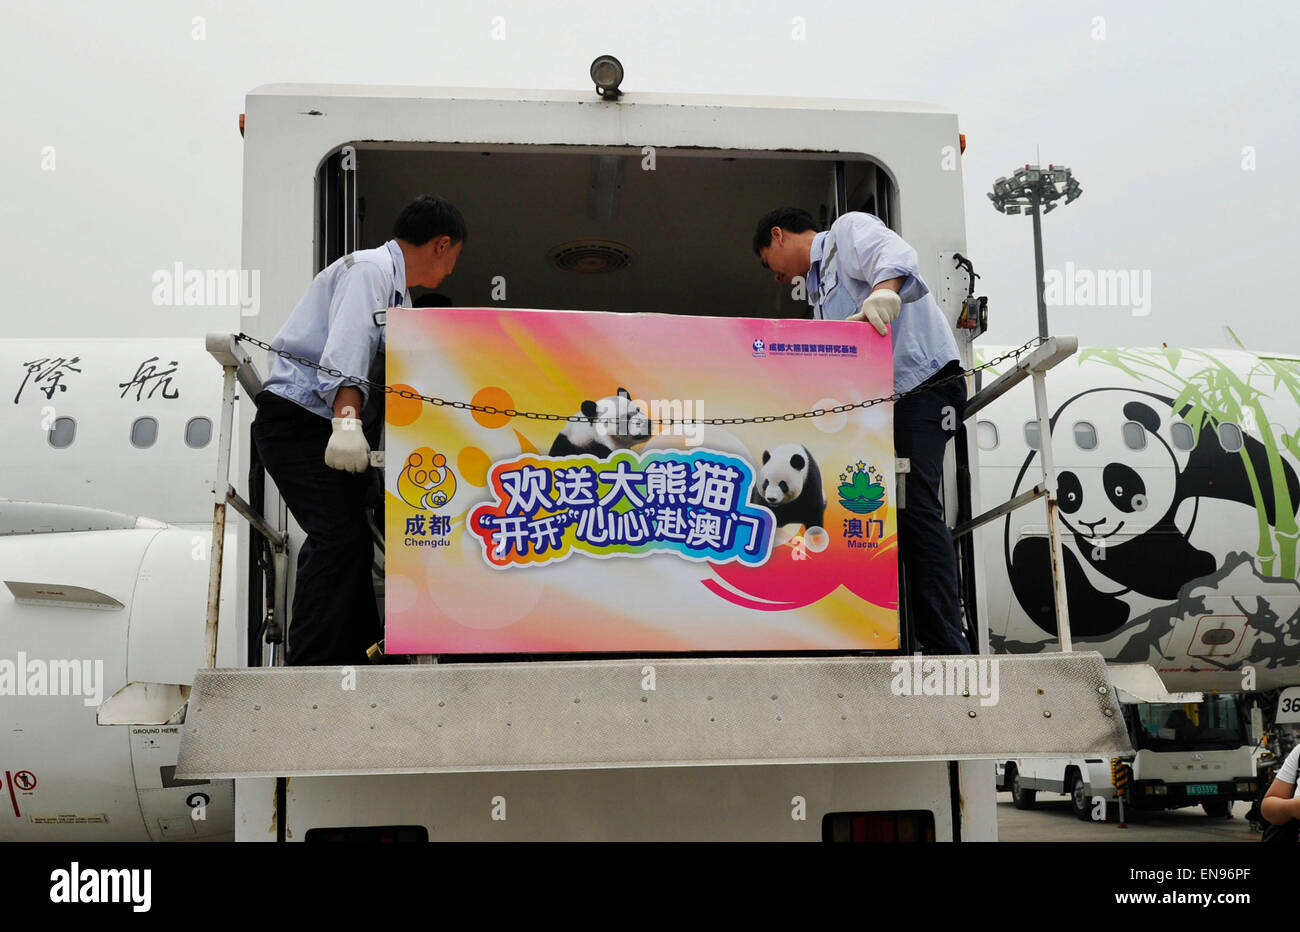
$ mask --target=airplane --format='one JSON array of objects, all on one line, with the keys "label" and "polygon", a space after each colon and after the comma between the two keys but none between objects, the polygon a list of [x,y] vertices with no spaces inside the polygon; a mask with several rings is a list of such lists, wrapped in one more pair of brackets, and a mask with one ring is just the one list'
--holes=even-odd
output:
[{"label": "airplane", "polygon": [[[6,442],[0,448],[0,685],[0,841],[155,840],[233,840],[233,782],[175,780],[184,692],[203,661],[204,631],[221,384],[220,371],[199,339],[3,339],[0,343]],[[181,713],[157,726],[98,725],[98,705],[120,691],[127,702],[169,694]],[[235,663],[234,630],[221,632],[218,665]],[[233,579],[222,590],[222,603],[234,599]],[[225,535],[228,554],[234,555],[235,533]]]},{"label": "airplane", "polygon": [[[0,373],[7,373],[7,443],[0,447],[0,580],[0,699],[7,712],[0,747],[0,840],[227,840],[233,838],[233,785],[227,780],[192,785],[173,779],[181,719],[159,726],[99,725],[94,703],[134,683],[185,685],[201,663],[212,510],[211,482],[220,405],[220,373],[200,340],[0,340]],[[1150,662],[1171,690],[1243,691],[1243,667],[1254,668],[1251,690],[1264,692],[1300,682],[1300,589],[1295,516],[1300,504],[1300,359],[1230,350],[1082,348],[1048,377],[1073,638],[1077,649],[1094,649],[1113,662]],[[986,560],[988,627],[995,652],[1056,650],[1043,506],[1033,503],[975,531]],[[1037,437],[1031,388],[1026,382],[968,422],[980,451],[980,498],[1000,502],[1038,482]],[[19,695],[3,673],[21,659],[52,672],[56,661],[102,661],[101,677],[82,677],[80,695]],[[225,626],[217,665],[237,664],[233,632]],[[227,530],[228,555],[235,552],[235,531]],[[984,346],[985,359],[1002,350]]]},{"label": "airplane", "polygon": [[[1218,349],[1080,347],[1075,357],[1053,368],[1047,383],[1071,632],[1076,650],[1096,650],[1113,663],[1150,663],[1171,691],[1267,692],[1300,682],[1300,592],[1296,515],[1300,500],[1300,358]],[[976,545],[985,553],[990,642],[996,652],[1018,653],[1057,649],[1045,508],[1037,501],[977,530]],[[976,416],[981,496],[986,501],[1004,501],[1039,482],[1039,431],[1028,381]],[[984,359],[1001,351],[985,346]]]}]

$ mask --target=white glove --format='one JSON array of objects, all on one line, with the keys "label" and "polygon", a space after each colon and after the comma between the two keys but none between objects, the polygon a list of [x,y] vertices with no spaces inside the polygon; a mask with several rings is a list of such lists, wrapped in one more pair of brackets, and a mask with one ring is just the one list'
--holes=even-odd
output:
[{"label": "white glove", "polygon": [[848,317],[849,321],[864,320],[870,322],[882,337],[888,334],[888,324],[898,317],[901,309],[901,299],[897,293],[887,288],[882,288],[873,292],[864,300],[859,311]]},{"label": "white glove", "polygon": [[369,466],[369,447],[362,430],[361,419],[334,417],[332,421],[332,434],[326,448],[324,457],[326,465],[332,468],[357,473],[365,472]]}]

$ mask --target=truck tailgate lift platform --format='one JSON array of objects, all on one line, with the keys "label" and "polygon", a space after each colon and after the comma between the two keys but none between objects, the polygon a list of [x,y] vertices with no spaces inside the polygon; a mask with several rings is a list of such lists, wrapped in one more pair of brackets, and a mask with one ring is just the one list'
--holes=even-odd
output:
[{"label": "truck tailgate lift platform", "polygon": [[[356,668],[352,684],[345,667],[202,669],[195,677],[176,776],[195,779],[714,765],[993,759],[1086,752],[1106,756],[1130,752],[1115,694],[1100,655],[1088,652],[1029,656],[949,658],[765,658],[556,661],[395,665]],[[970,695],[899,695],[905,678],[910,692],[916,681],[914,664],[937,659],[962,663]],[[981,680],[975,670],[994,663]]]}]

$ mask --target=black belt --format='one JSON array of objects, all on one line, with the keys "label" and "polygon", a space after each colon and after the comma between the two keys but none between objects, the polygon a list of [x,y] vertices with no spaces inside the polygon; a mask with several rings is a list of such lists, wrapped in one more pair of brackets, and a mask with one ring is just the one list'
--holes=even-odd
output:
[{"label": "black belt", "polygon": [[938,381],[952,376],[964,371],[961,362],[957,360],[953,360],[919,384],[925,386]]}]

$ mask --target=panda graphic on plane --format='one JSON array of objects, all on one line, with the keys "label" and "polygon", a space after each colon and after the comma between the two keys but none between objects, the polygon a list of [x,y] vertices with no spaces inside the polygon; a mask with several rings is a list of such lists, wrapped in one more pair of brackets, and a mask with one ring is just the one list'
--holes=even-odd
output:
[{"label": "panda graphic on plane", "polygon": [[[1290,360],[1235,351],[1161,350],[1093,349],[1053,371],[1048,392],[1060,399],[1049,419],[1063,538],[1063,562],[1072,633],[1078,648],[1099,650],[1109,661],[1153,664],[1171,689],[1240,689],[1242,666],[1256,667],[1259,690],[1293,684],[1300,651],[1300,591],[1296,516],[1300,506],[1300,448],[1300,369]],[[979,530],[977,539],[989,559],[988,622],[995,650],[1035,653],[1056,645],[1048,539],[1041,504],[1030,504]],[[1013,497],[1037,483],[1039,441],[1030,392],[1022,385],[979,416],[980,494],[988,501]]]}]

